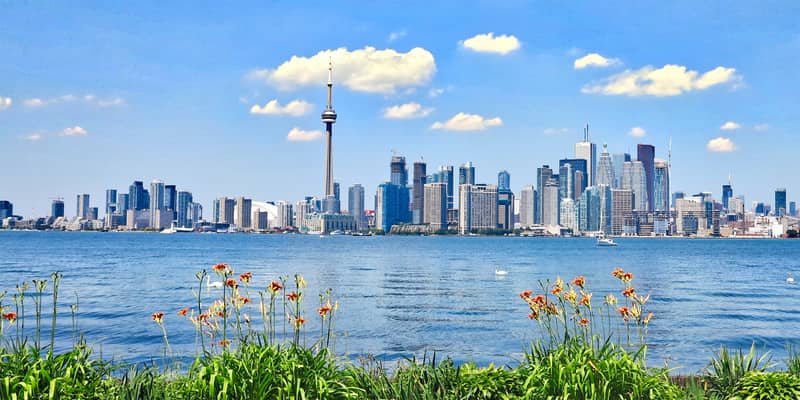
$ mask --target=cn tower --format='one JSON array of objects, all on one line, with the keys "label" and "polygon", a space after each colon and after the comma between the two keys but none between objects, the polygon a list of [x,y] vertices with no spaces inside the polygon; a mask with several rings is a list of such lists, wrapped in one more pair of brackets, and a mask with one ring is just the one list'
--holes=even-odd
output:
[{"label": "cn tower", "polygon": [[332,106],[332,64],[329,60],[329,71],[327,87],[328,87],[327,105],[326,109],[322,112],[321,117],[322,121],[325,125],[326,129],[326,140],[325,179],[324,195],[326,199],[330,196],[334,196],[334,184],[332,168],[332,141],[333,125],[336,121],[337,115]]}]

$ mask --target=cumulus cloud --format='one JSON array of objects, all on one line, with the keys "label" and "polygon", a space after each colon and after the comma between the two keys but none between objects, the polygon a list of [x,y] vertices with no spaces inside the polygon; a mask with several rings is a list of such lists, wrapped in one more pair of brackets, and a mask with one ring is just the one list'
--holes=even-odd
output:
[{"label": "cumulus cloud", "polygon": [[490,118],[486,118],[480,115],[474,114],[468,114],[460,112],[445,122],[436,122],[431,125],[430,129],[438,130],[459,131],[469,131],[484,130],[490,127],[502,125],[502,119],[498,117]]},{"label": "cumulus cloud", "polygon": [[12,103],[12,99],[7,97],[4,97],[6,98],[0,96],[0,111],[6,109],[10,107]]},{"label": "cumulus cloud", "polygon": [[646,130],[641,127],[638,126],[631,128],[627,135],[629,135],[633,137],[637,137],[638,138],[646,136]]},{"label": "cumulus cloud", "polygon": [[769,124],[763,123],[759,124],[757,124],[752,128],[756,131],[761,132],[767,131],[769,128]]},{"label": "cumulus cloud", "polygon": [[735,122],[731,121],[728,121],[721,125],[719,129],[725,131],[736,130],[741,128],[741,125]]},{"label": "cumulus cloud", "polygon": [[519,40],[514,35],[500,35],[495,37],[493,31],[485,34],[479,34],[460,42],[461,46],[472,51],[486,53],[493,53],[505,55],[515,51],[519,49],[521,45]]},{"label": "cumulus cloud", "polygon": [[707,150],[713,152],[720,152],[724,153],[736,151],[736,147],[731,139],[724,137],[717,137],[709,141],[706,146]]},{"label": "cumulus cloud", "polygon": [[306,131],[296,127],[293,127],[287,135],[287,141],[298,141],[302,142],[311,141],[323,138],[323,134],[321,131],[317,130]]},{"label": "cumulus cloud", "polygon": [[33,108],[65,103],[82,102],[86,104],[102,108],[120,106],[125,105],[125,100],[120,97],[101,98],[93,94],[89,94],[81,96],[77,96],[72,94],[67,94],[61,96],[53,97],[48,99],[36,98],[31,98],[23,100],[23,104],[27,107]]},{"label": "cumulus cloud", "polygon": [[393,32],[391,32],[388,38],[388,41],[391,42],[395,41],[404,37],[407,35],[407,31],[404,29],[399,31]]},{"label": "cumulus cloud", "polygon": [[570,131],[566,128],[547,128],[542,132],[546,135],[561,135],[566,134]]},{"label": "cumulus cloud", "polygon": [[657,69],[651,66],[647,66],[637,70],[627,70],[598,82],[587,85],[582,88],[582,93],[593,94],[637,96],[655,96],[659,97],[674,96],[696,90],[704,90],[717,85],[725,83],[739,84],[742,80],[734,68],[718,67],[701,74],[697,71],[689,70],[685,66],[669,64]]},{"label": "cumulus cloud", "polygon": [[251,107],[250,112],[251,114],[274,115],[287,115],[296,117],[305,115],[311,111],[313,107],[313,104],[300,100],[294,100],[282,107],[278,101],[279,100],[271,100],[262,107],[256,104]]},{"label": "cumulus cloud", "polygon": [[69,127],[64,129],[59,135],[62,136],[83,136],[87,135],[88,132],[83,128],[79,126],[75,126],[73,127]]},{"label": "cumulus cloud", "polygon": [[590,53],[574,61],[574,69],[583,69],[589,67],[607,67],[621,63],[620,60],[615,58],[607,58],[597,53]]},{"label": "cumulus cloud", "polygon": [[248,78],[262,81],[275,86],[282,90],[288,90],[307,85],[322,85],[327,81],[328,65],[330,59],[334,65],[334,81],[339,82],[351,90],[372,93],[393,94],[400,88],[415,87],[427,84],[436,72],[434,56],[426,49],[417,47],[405,53],[390,49],[379,50],[372,47],[367,47],[351,51],[346,48],[321,51],[311,57],[295,56],[273,69],[259,69],[248,72]]},{"label": "cumulus cloud", "polygon": [[411,119],[424,117],[432,113],[435,109],[428,107],[424,107],[415,102],[411,102],[404,104],[398,105],[385,108],[383,114],[384,118],[391,119]]}]

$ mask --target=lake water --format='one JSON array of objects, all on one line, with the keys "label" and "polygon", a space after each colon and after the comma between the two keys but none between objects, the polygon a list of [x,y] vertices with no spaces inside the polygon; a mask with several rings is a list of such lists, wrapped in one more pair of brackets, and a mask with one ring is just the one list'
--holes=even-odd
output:
[{"label": "lake water", "polygon": [[[785,283],[788,271],[800,277],[800,240],[619,239],[617,248],[597,248],[591,239],[460,237],[372,237],[281,235],[22,232],[0,232],[0,290],[14,291],[15,284],[61,271],[59,347],[69,346],[71,336],[69,304],[79,300],[78,324],[89,342],[108,356],[129,361],[147,361],[162,353],[161,331],[150,319],[151,312],[164,311],[171,344],[180,353],[194,355],[194,330],[190,323],[175,315],[176,310],[192,304],[196,272],[220,262],[229,263],[238,273],[252,271],[254,284],[261,287],[280,276],[303,274],[308,282],[307,313],[315,316],[316,293],[330,287],[339,302],[337,352],[349,357],[370,354],[387,361],[434,351],[461,361],[515,365],[525,344],[534,338],[534,322],[527,319],[527,308],[517,295],[525,289],[536,289],[538,280],[585,275],[598,304],[603,293],[619,290],[619,282],[609,274],[617,266],[633,272],[638,292],[653,295],[648,307],[656,314],[649,330],[648,364],[662,366],[665,359],[680,372],[696,372],[706,364],[721,345],[746,348],[754,341],[762,350],[771,350],[775,361],[784,361],[787,343],[800,344],[800,286]],[[310,337],[315,337],[317,325],[309,323]],[[497,268],[509,271],[508,276],[495,276]]]}]

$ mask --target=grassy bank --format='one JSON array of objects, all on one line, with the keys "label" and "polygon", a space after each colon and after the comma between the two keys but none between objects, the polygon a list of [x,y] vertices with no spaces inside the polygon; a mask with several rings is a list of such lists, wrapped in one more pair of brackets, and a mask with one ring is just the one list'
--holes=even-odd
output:
[{"label": "grassy bank", "polygon": [[[196,274],[195,304],[169,313],[158,311],[148,316],[163,335],[163,365],[148,367],[108,361],[95,356],[76,330],[77,305],[72,305],[73,349],[61,354],[54,353],[60,274],[18,285],[15,291],[0,294],[0,399],[732,399],[800,399],[800,356],[790,349],[786,364],[776,364],[753,347],[748,351],[722,349],[703,371],[693,376],[672,376],[667,368],[647,368],[647,329],[653,316],[647,309],[650,296],[637,293],[632,274],[618,269],[611,274],[620,281],[620,291],[596,297],[588,290],[585,278],[539,282],[538,290],[518,294],[529,308],[528,318],[539,339],[524,350],[525,358],[517,365],[480,367],[470,363],[456,365],[450,359],[438,360],[435,354],[398,363],[389,371],[379,360],[364,358],[355,363],[335,356],[335,324],[338,305],[329,290],[320,294],[310,307],[304,279],[298,275],[256,286],[250,273],[237,274],[225,263]],[[199,355],[191,365],[177,366],[170,344],[168,327],[172,323],[188,323],[194,326]],[[306,318],[317,318],[319,329],[309,333]],[[53,309],[50,321],[42,321],[44,307]],[[218,277],[218,288],[209,289],[210,275]],[[313,337],[313,343],[304,347],[306,337]],[[306,307],[313,308],[312,316],[306,315]],[[203,301],[212,293],[213,301]]]}]

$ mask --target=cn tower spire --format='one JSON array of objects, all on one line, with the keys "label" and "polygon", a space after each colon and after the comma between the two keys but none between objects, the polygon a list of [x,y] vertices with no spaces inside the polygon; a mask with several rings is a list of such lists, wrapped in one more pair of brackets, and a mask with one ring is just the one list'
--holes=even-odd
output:
[{"label": "cn tower spire", "polygon": [[336,121],[337,115],[332,106],[332,88],[333,84],[332,79],[332,61],[329,59],[327,91],[327,107],[322,113],[321,118],[326,128],[326,148],[325,171],[325,182],[324,195],[325,197],[334,196],[334,184],[332,168],[332,141],[333,125]]}]

